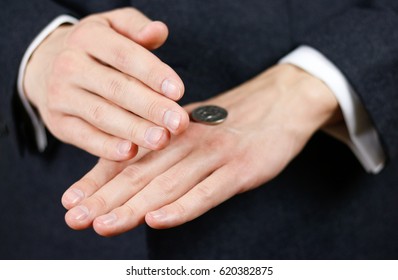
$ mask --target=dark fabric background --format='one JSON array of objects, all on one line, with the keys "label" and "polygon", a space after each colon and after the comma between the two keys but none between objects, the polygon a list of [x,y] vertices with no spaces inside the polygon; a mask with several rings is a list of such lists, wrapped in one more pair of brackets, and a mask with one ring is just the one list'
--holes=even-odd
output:
[{"label": "dark fabric background", "polygon": [[307,44],[321,51],[342,70],[358,93],[380,135],[389,160],[387,167],[377,176],[366,174],[356,159],[345,146],[322,134],[316,134],[305,149],[279,177],[254,191],[240,195],[214,209],[199,219],[174,229],[148,232],[148,254],[152,258],[218,259],[222,258],[263,259],[392,259],[398,258],[398,242],[395,236],[398,229],[398,175],[397,170],[398,112],[398,32],[397,0],[370,1],[338,0],[280,1],[276,0],[226,1],[216,0],[199,1],[167,0],[149,1],[79,1],[75,0],[43,1],[1,1],[0,50],[1,71],[0,79],[0,259],[68,259],[72,258],[119,259],[146,258],[146,247],[143,227],[112,239],[97,237],[91,230],[75,232],[67,228],[63,221],[64,211],[59,201],[64,190],[95,164],[96,158],[51,138],[49,147],[43,155],[36,152],[30,124],[16,95],[17,70],[22,56],[30,42],[41,29],[59,14],[71,14],[78,17],[123,6],[135,6],[154,19],[164,20],[171,30],[167,44],[155,53],[178,72],[186,85],[186,94],[181,103],[187,103],[208,98],[234,87],[270,67],[286,54],[301,44]]}]

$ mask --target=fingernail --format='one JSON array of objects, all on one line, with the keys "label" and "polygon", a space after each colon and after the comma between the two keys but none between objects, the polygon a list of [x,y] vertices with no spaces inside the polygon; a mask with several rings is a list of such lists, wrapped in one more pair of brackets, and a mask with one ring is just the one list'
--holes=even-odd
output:
[{"label": "fingernail", "polygon": [[156,210],[158,211],[154,211],[149,213],[152,217],[154,219],[159,221],[163,221],[167,219],[167,215],[165,211],[161,210]]},{"label": "fingernail", "polygon": [[128,154],[130,152],[132,145],[133,144],[129,141],[123,140],[118,143],[118,150],[119,154],[124,155]]},{"label": "fingernail", "polygon": [[168,97],[176,100],[181,98],[181,90],[177,83],[177,82],[167,79],[163,81],[161,88],[163,94]]},{"label": "fingernail", "polygon": [[81,201],[84,197],[84,193],[81,190],[77,189],[69,189],[65,194],[64,199],[68,204],[72,204],[72,205],[76,204]]},{"label": "fingernail", "polygon": [[171,132],[175,132],[178,128],[180,124],[181,120],[181,117],[179,113],[172,111],[170,111],[170,110],[166,112],[163,119],[164,123]]},{"label": "fingernail", "polygon": [[151,127],[149,128],[148,128],[145,134],[145,141],[149,143],[151,145],[157,145],[165,132],[164,129],[165,128],[157,127]]},{"label": "fingernail", "polygon": [[85,220],[89,215],[89,210],[87,207],[83,206],[78,206],[72,209],[71,209],[69,213],[72,219],[76,220],[81,221]]},{"label": "fingernail", "polygon": [[102,224],[106,226],[108,226],[112,225],[117,221],[117,217],[116,214],[112,213],[110,213],[105,215],[104,215],[97,218],[96,221],[97,222]]}]

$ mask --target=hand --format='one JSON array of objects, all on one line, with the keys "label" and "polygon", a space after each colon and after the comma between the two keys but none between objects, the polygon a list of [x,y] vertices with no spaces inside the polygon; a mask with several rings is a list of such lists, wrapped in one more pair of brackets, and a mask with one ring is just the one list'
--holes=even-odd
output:
[{"label": "hand", "polygon": [[[229,115],[225,123],[215,126],[192,123],[184,134],[174,138],[166,149],[156,152],[142,152],[136,159],[119,163],[101,159],[97,165],[82,179],[73,185],[64,195],[62,201],[64,206],[69,210],[66,214],[66,222],[71,228],[80,229],[92,226],[99,235],[109,236],[122,233],[135,227],[144,221],[153,228],[167,228],[176,226],[192,220],[231,197],[259,186],[277,176],[284,168],[302,149],[314,132],[324,125],[341,119],[336,99],[325,84],[298,68],[288,65],[279,65],[244,84],[204,103],[222,106],[228,110]],[[192,104],[185,108],[190,111],[199,104]]]},{"label": "hand", "polygon": [[126,8],[87,17],[75,25],[65,25],[58,28],[37,48],[28,64],[24,81],[24,86],[28,99],[37,108],[49,131],[62,141],[75,145],[95,155],[112,160],[125,160],[133,157],[137,151],[137,145],[154,150],[163,148],[169,143],[170,133],[178,134],[185,130],[189,123],[189,116],[175,101],[182,97],[185,88],[178,75],[169,67],[149,51],[162,45],[168,36],[168,30],[164,23],[151,21],[139,12],[131,8]]}]

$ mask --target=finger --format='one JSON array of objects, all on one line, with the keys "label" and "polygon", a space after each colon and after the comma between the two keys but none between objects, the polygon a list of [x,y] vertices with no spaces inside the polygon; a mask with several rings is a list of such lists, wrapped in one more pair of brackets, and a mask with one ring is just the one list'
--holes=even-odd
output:
[{"label": "finger", "polygon": [[92,194],[100,188],[100,186],[105,184],[120,172],[127,165],[127,161],[119,162],[110,161],[101,159],[86,175],[77,182],[72,185],[63,195],[61,200],[62,204],[66,209],[70,209],[78,204],[84,199]]},{"label": "finger", "polygon": [[[114,178],[105,184],[92,184],[98,186],[98,190],[82,202],[76,207],[71,209],[65,216],[65,220],[70,227],[76,229],[81,229],[89,227],[94,219],[98,216],[106,213],[124,203],[143,188],[158,174],[160,174],[186,156],[189,150],[185,149],[177,149],[169,151],[171,156],[160,156],[151,153],[146,156],[137,162],[128,166]],[[97,188],[92,185],[91,189]]]},{"label": "finger", "polygon": [[[75,96],[70,95],[66,97],[70,99],[63,103],[65,106],[60,109],[68,114],[78,116],[104,132],[117,137],[128,140],[138,145],[153,150],[163,149],[168,144],[170,137],[169,133],[165,128],[158,126],[127,111],[107,101],[102,98],[83,90],[76,89],[76,94],[79,94],[79,99],[76,99]],[[74,101],[76,106],[70,106],[67,104],[73,104]]]},{"label": "finger", "polygon": [[123,161],[119,162],[107,160],[103,158],[82,178],[67,189],[62,197],[61,201],[64,207],[69,210],[73,207],[77,206],[80,202],[89,197],[100,189],[124,169],[129,165],[145,156],[150,151],[145,149],[139,149],[137,155],[132,159],[127,161]]},{"label": "finger", "polygon": [[101,216],[94,220],[93,226],[96,232],[101,235],[108,236],[122,233],[131,229],[142,223],[146,213],[150,212],[176,200],[183,195],[217,168],[220,164],[220,157],[209,157],[203,160],[203,154],[198,153],[194,155],[191,154],[177,163],[166,171],[155,178],[146,186],[123,205],[105,216]]},{"label": "finger", "polygon": [[189,124],[189,117],[186,111],[175,102],[158,94],[139,81],[113,69],[103,65],[99,64],[95,61],[89,58],[85,58],[85,65],[75,77],[75,83],[80,85],[88,91],[96,93],[131,112],[158,125],[166,127],[172,134],[179,134],[185,130]]},{"label": "finger", "polygon": [[62,119],[62,129],[59,133],[61,139],[65,142],[76,146],[94,155],[112,160],[126,160],[132,158],[137,152],[137,146],[128,141],[109,135],[101,131],[84,121],[78,118],[70,116],[64,116]]},{"label": "finger", "polygon": [[240,180],[237,170],[229,165],[225,165],[212,174],[179,199],[155,211],[148,213],[145,217],[146,223],[151,227],[158,229],[174,227],[195,219],[216,206],[230,198],[240,191],[236,190],[241,187]]},{"label": "finger", "polygon": [[167,26],[163,23],[158,21],[152,21],[147,17],[137,10],[132,8],[122,8],[101,14],[109,23],[109,25],[113,28],[119,33],[127,37],[148,49],[154,49],[160,47],[164,43],[167,38],[168,34],[168,30]]},{"label": "finger", "polygon": [[153,21],[142,29],[140,31],[137,35],[133,40],[148,49],[151,50],[157,49],[163,45],[167,39],[169,33],[166,24],[160,21]]},{"label": "finger", "polygon": [[71,46],[77,46],[88,52],[92,56],[101,61],[124,73],[136,78],[157,92],[161,93],[174,100],[178,100],[182,97],[184,90],[184,86],[182,81],[172,68],[165,64],[153,54],[140,45],[117,33],[105,25],[94,22],[87,22],[84,24],[80,24],[70,36],[69,39]]}]

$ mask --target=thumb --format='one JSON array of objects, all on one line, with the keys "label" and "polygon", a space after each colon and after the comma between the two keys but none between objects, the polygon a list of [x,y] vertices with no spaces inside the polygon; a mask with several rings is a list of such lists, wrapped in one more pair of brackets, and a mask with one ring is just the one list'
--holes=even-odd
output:
[{"label": "thumb", "polygon": [[168,28],[163,22],[157,21],[153,21],[137,10],[133,8],[122,8],[100,14],[114,30],[137,43],[148,49],[155,49],[161,46],[166,40],[168,36]]}]

